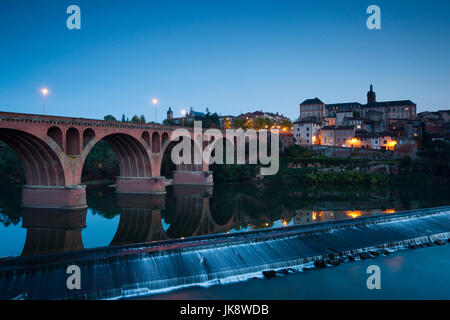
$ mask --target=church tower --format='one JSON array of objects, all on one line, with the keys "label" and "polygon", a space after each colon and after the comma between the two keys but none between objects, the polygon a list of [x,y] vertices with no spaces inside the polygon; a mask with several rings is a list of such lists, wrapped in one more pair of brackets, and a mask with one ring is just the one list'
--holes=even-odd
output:
[{"label": "church tower", "polygon": [[172,120],[173,118],[173,113],[170,107],[169,108],[167,112],[167,119],[168,119]]},{"label": "church tower", "polygon": [[376,103],[376,95],[374,91],[373,90],[373,86],[371,83],[370,87],[370,91],[367,94],[367,104],[372,104]]}]

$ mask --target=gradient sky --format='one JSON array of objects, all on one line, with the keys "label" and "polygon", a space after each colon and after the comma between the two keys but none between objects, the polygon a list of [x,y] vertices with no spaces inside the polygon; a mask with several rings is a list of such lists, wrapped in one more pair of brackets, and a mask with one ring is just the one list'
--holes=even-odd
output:
[{"label": "gradient sky", "polygon": [[[47,101],[47,114],[95,118],[110,114],[120,118],[123,112],[128,116],[144,114],[148,120],[154,120],[154,108],[150,102],[153,97],[159,98],[158,122],[164,118],[169,105],[178,117],[181,110],[193,106],[199,111],[209,110],[224,115],[259,110],[282,113],[295,120],[299,115],[298,104],[307,98],[319,97],[326,103],[354,101],[364,103],[369,85],[373,82],[378,101],[408,99],[418,104],[418,111],[448,109],[450,89],[450,1],[404,1],[400,0],[380,1],[310,1],[220,0],[198,1],[76,0],[0,0],[0,111],[42,113],[42,99],[39,90],[43,85],[51,89]],[[381,7],[382,30],[367,30],[366,25],[366,7],[375,3]],[[82,30],[66,29],[66,7],[75,3],[81,7]]]}]

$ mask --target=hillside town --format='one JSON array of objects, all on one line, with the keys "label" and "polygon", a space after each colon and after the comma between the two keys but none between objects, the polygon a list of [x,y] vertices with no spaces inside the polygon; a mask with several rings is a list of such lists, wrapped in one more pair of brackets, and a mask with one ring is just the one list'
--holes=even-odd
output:
[{"label": "hillside town", "polygon": [[[388,150],[404,154],[414,155],[417,151],[418,142],[426,134],[429,139],[450,141],[450,110],[428,111],[417,113],[417,105],[410,100],[378,101],[373,86],[370,85],[366,103],[354,102],[324,103],[319,97],[305,99],[299,106],[299,117],[294,121],[278,113],[258,111],[242,113],[236,116],[230,115],[216,115],[218,127],[225,129],[233,128],[252,129],[279,129],[283,139],[287,146],[295,144],[306,147],[319,145],[342,148],[360,148],[387,151]],[[184,112],[182,117],[174,118],[171,107],[167,113],[166,124],[187,125],[195,120],[202,120],[210,114],[208,109],[206,113],[195,111],[192,106],[189,112]]]}]

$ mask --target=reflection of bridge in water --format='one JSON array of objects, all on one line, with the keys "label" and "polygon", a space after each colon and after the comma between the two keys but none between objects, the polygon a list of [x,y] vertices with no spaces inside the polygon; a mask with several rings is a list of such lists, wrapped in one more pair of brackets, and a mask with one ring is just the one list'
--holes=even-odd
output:
[{"label": "reflection of bridge in water", "polygon": [[[245,231],[273,227],[276,220],[280,223],[274,226],[302,225],[331,220],[350,218],[357,218],[365,215],[377,213],[391,213],[396,210],[358,210],[352,209],[351,203],[344,202],[338,206],[339,210],[328,210],[325,204],[296,209],[289,209],[280,204],[276,213],[273,207],[269,207],[270,201],[237,191],[231,198],[213,197],[213,186],[185,186],[173,186],[172,196],[168,202],[165,194],[116,194],[116,202],[120,215],[118,227],[109,245],[114,246],[135,244],[161,241],[207,235],[214,233],[226,233],[232,231]],[[86,215],[87,209],[53,209],[29,208],[23,207],[22,211],[23,219],[23,227],[27,229],[27,236],[22,256],[51,253],[83,250],[82,231],[86,226]]]},{"label": "reflection of bridge in water", "polygon": [[[164,195],[156,195],[152,196],[123,194],[118,196],[117,200],[120,211],[120,222],[116,233],[110,245],[116,245],[149,242],[203,235],[214,233],[221,233],[229,230],[234,226],[234,221],[232,217],[224,223],[219,223],[215,221],[210,209],[210,205],[213,189],[212,187],[184,186],[174,186],[175,203],[166,204]],[[163,220],[169,225],[165,231],[162,221],[163,221],[162,212],[163,208],[167,210]]]},{"label": "reflection of bridge in water", "polygon": [[[210,203],[213,191],[212,186],[174,186],[175,203],[170,204],[172,210],[168,210],[165,220],[171,223],[165,231],[163,224],[162,212],[166,207],[165,195],[125,194],[117,194],[117,203],[120,213],[119,225],[109,246],[114,246],[158,241],[204,235],[212,233],[223,233],[229,231],[236,223],[233,214],[226,218],[225,222],[222,217],[218,223],[214,218],[210,209]],[[81,250],[84,249],[81,232],[86,226],[86,217],[87,209],[50,209],[22,207],[23,227],[27,229],[27,234],[22,256]]]}]

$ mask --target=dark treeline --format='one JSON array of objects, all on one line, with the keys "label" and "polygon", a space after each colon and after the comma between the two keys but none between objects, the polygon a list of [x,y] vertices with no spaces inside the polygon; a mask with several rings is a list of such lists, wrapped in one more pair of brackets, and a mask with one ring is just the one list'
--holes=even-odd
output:
[{"label": "dark treeline", "polygon": [[[131,118],[131,120],[123,114],[122,115],[121,122],[141,123],[143,124],[147,123],[144,115],[139,116],[135,115]],[[113,121],[118,122],[118,121],[115,117],[111,115],[108,115],[104,117],[105,122],[106,121]],[[153,123],[155,122],[150,122]]]},{"label": "dark treeline", "polygon": [[84,164],[82,174],[82,182],[100,180],[113,180],[115,176],[120,176],[120,171],[118,161],[116,156],[113,150],[107,142],[101,139],[94,147],[88,155]]},{"label": "dark treeline", "polygon": [[198,115],[197,115],[192,119],[186,119],[180,123],[171,119],[165,119],[162,124],[173,126],[180,126],[182,125],[186,127],[193,127],[194,125],[194,121],[202,121],[202,127],[205,128],[221,128],[222,124],[219,115],[216,113],[210,113],[208,110],[207,112],[204,116]]}]

